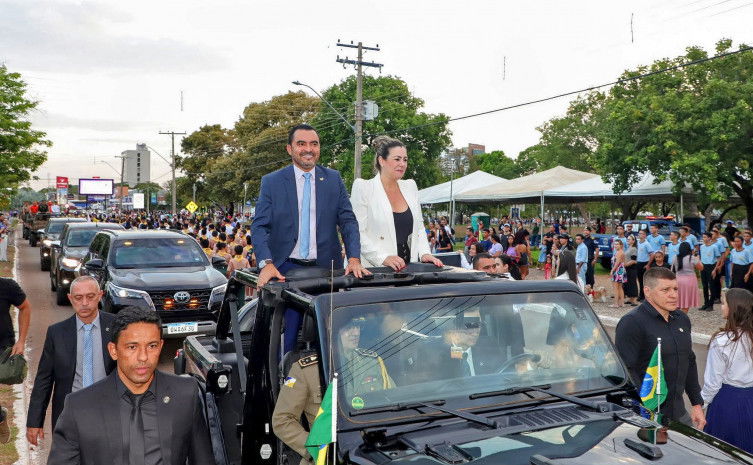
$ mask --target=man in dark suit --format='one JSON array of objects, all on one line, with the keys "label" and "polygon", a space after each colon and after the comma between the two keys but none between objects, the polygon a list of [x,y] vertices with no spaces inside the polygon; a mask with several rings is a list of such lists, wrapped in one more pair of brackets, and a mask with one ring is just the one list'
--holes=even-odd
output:
[{"label": "man in dark suit", "polygon": [[44,439],[44,425],[46,410],[52,397],[52,426],[53,430],[63,407],[65,398],[69,393],[86,387],[102,379],[113,370],[115,364],[106,348],[110,338],[110,328],[115,318],[112,314],[98,312],[98,304],[103,294],[96,280],[89,276],[81,276],[72,282],[68,297],[76,313],[69,318],[49,327],[47,333],[30,399],[27,420],[27,438],[30,443],[37,446],[39,439]]},{"label": "man in dark suit", "polygon": [[[352,273],[359,278],[369,273],[360,263],[360,237],[358,224],[342,179],[337,171],[316,165],[320,155],[319,137],[315,129],[309,125],[301,124],[290,129],[286,149],[292,160],[292,165],[266,175],[262,178],[259,196],[251,228],[252,242],[260,270],[258,286],[263,286],[271,279],[285,280],[284,275],[293,268],[312,266],[341,269],[343,261],[338,233],[338,226],[344,242],[348,263],[344,273]],[[293,350],[300,325],[300,314],[293,309],[286,313],[285,352]]]},{"label": "man in dark suit", "polygon": [[112,341],[108,345],[108,351],[117,364],[117,369],[103,380],[87,388],[69,395],[54,431],[48,465],[99,465],[103,464],[124,465],[156,465],[215,464],[207,425],[197,383],[193,378],[171,375],[156,371],[163,342],[161,338],[161,321],[155,312],[135,307],[126,307],[119,312],[112,326]]}]

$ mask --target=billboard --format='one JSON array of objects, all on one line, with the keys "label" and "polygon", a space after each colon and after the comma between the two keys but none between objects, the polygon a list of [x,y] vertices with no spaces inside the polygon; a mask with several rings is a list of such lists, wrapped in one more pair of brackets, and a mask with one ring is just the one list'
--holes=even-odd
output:
[{"label": "billboard", "polygon": [[144,193],[133,193],[132,196],[133,209],[144,209],[145,207],[145,197]]},{"label": "billboard", "polygon": [[114,183],[113,179],[79,179],[79,195],[101,195],[112,196],[114,189]]},{"label": "billboard", "polygon": [[59,189],[67,189],[69,181],[67,177],[60,176],[56,176],[56,188]]}]

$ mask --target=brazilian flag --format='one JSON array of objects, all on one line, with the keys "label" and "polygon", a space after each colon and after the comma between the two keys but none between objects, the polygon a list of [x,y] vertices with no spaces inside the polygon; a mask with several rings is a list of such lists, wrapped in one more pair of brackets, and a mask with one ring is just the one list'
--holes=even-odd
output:
[{"label": "brazilian flag", "polygon": [[660,343],[658,343],[647,368],[640,391],[640,396],[644,406],[652,410],[656,410],[659,405],[663,403],[667,396],[667,386],[664,374],[664,370],[660,355]]},{"label": "brazilian flag", "polygon": [[327,454],[331,444],[335,443],[336,439],[337,397],[337,377],[334,377],[332,381],[327,388],[320,407],[316,416],[305,444],[307,449],[313,458],[315,465],[326,465]]}]

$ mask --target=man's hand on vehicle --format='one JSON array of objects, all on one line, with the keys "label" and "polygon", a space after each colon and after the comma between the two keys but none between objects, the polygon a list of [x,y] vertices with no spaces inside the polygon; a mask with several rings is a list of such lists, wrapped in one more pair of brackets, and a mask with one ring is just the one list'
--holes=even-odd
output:
[{"label": "man's hand on vehicle", "polygon": [[269,263],[264,266],[259,274],[259,278],[257,284],[259,288],[267,284],[271,279],[275,278],[281,281],[285,281],[285,278],[274,265],[273,263]]},{"label": "man's hand on vehicle", "polygon": [[691,419],[695,428],[702,431],[706,423],[705,415],[701,405],[695,405],[691,407],[690,415]]}]

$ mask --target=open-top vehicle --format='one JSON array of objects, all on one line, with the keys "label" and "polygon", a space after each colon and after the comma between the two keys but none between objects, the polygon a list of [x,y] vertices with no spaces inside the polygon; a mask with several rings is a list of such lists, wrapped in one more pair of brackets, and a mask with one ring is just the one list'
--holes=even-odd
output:
[{"label": "open-top vehicle", "polygon": [[[301,458],[274,435],[272,416],[280,390],[291,381],[287,371],[302,357],[316,356],[322,391],[313,393],[310,402],[318,401],[337,372],[338,379],[336,464],[577,464],[644,463],[690,464],[753,463],[753,457],[710,436],[678,423],[666,421],[666,433],[654,419],[644,418],[637,393],[613,345],[583,294],[569,281],[508,281],[477,272],[438,270],[430,265],[411,264],[403,273],[377,268],[368,280],[339,275],[331,279],[326,271],[307,268],[262,288],[258,300],[244,301],[243,288],[256,286],[257,274],[238,270],[230,280],[214,337],[189,336],[175,360],[176,372],[196,376],[205,390],[206,408],[218,464],[297,464]],[[291,308],[301,313],[303,321],[296,351],[281,354],[285,310]]]}]

